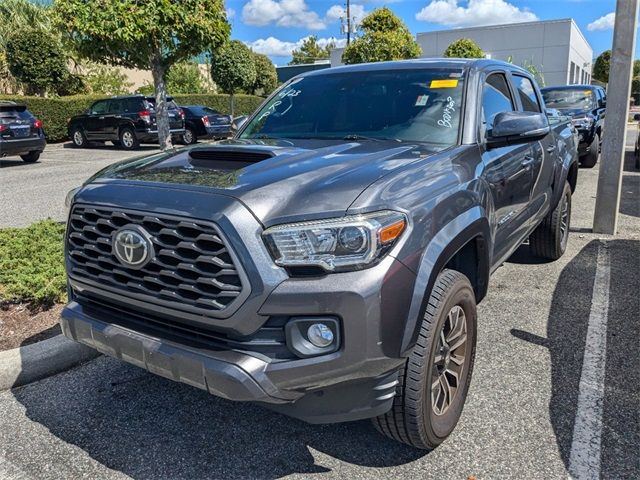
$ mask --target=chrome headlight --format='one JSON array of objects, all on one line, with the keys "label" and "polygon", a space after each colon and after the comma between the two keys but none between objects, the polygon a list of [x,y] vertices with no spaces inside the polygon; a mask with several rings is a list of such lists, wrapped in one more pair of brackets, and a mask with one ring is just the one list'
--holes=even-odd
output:
[{"label": "chrome headlight", "polygon": [[572,123],[575,128],[582,129],[589,129],[593,125],[594,121],[593,117],[587,116],[583,117],[572,118]]},{"label": "chrome headlight", "polygon": [[365,268],[373,264],[387,252],[405,230],[407,222],[405,215],[392,211],[384,211],[363,215],[355,215],[332,219],[288,224],[271,227],[264,231],[263,237],[277,265],[285,267],[308,266],[317,266],[329,271],[341,271]]}]

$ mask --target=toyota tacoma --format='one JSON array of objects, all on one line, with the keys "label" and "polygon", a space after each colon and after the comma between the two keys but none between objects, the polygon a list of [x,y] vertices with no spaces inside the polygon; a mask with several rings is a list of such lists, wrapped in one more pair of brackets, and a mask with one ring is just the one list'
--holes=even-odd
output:
[{"label": "toyota tacoma", "polygon": [[103,353],[230,400],[257,402],[282,413],[316,424],[370,418],[384,434],[418,448],[435,448],[452,432],[460,416],[471,379],[476,345],[477,304],[486,296],[490,276],[527,238],[533,254],[553,260],[565,253],[577,170],[576,137],[569,120],[547,112],[534,79],[523,69],[499,61],[447,59],[362,64],[311,72],[294,78],[271,95],[231,140],[117,163],[100,172],[66,197],[69,209],[66,242],[69,301],[60,318],[64,334]]}]

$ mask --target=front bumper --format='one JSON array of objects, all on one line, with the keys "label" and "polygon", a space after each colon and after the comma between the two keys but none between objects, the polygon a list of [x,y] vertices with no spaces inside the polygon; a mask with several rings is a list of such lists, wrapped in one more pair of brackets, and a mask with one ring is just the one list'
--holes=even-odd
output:
[{"label": "front bumper", "polygon": [[40,136],[36,137],[30,137],[22,139],[0,140],[0,157],[27,154],[33,151],[43,152],[46,146],[46,142],[44,136]]},{"label": "front bumper", "polygon": [[[145,143],[156,143],[158,140],[158,131],[151,129],[147,129],[136,132],[140,142]],[[170,133],[173,139],[180,139],[185,132],[185,128],[179,128],[177,129],[170,129]]]},{"label": "front bumper", "polygon": [[594,139],[595,130],[591,129],[578,129],[578,154],[581,156],[585,155],[589,153]]}]

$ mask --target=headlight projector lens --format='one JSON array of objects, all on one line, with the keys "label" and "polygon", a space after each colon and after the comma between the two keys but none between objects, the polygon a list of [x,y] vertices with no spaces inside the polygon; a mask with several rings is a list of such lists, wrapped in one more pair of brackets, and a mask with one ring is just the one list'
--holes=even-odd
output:
[{"label": "headlight projector lens", "polygon": [[345,227],[340,230],[339,239],[340,244],[344,249],[354,253],[363,250],[367,243],[367,235],[365,230],[360,227]]},{"label": "headlight projector lens", "polygon": [[334,335],[330,328],[323,324],[319,323],[315,323],[309,327],[307,332],[307,336],[310,342],[315,346],[321,348],[327,347],[333,343],[334,339]]}]

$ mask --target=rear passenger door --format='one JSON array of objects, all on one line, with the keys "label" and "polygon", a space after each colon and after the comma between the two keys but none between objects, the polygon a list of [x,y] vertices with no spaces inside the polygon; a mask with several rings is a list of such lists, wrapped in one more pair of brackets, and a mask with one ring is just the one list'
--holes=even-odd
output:
[{"label": "rear passenger door", "polygon": [[484,177],[491,190],[494,207],[494,226],[496,234],[494,257],[494,261],[502,261],[504,256],[522,234],[526,217],[523,213],[528,205],[532,182],[531,164],[533,161],[531,144],[521,144],[489,149],[486,146],[486,139],[493,126],[494,119],[498,113],[517,110],[506,72],[494,72],[487,75],[483,83],[479,125],[479,141],[482,151],[482,157],[485,168]]},{"label": "rear passenger door", "polygon": [[[557,147],[556,135],[551,133],[541,140],[531,144],[531,149],[532,161],[529,167],[531,171],[532,178],[529,202],[535,207],[540,208],[544,202],[546,196],[550,194],[550,188],[555,169],[554,164],[557,159],[559,154]],[[534,85],[533,81],[527,76],[516,74],[512,74],[512,80],[518,99],[519,107],[522,111],[538,113],[543,113],[542,105],[539,94]]]}]

